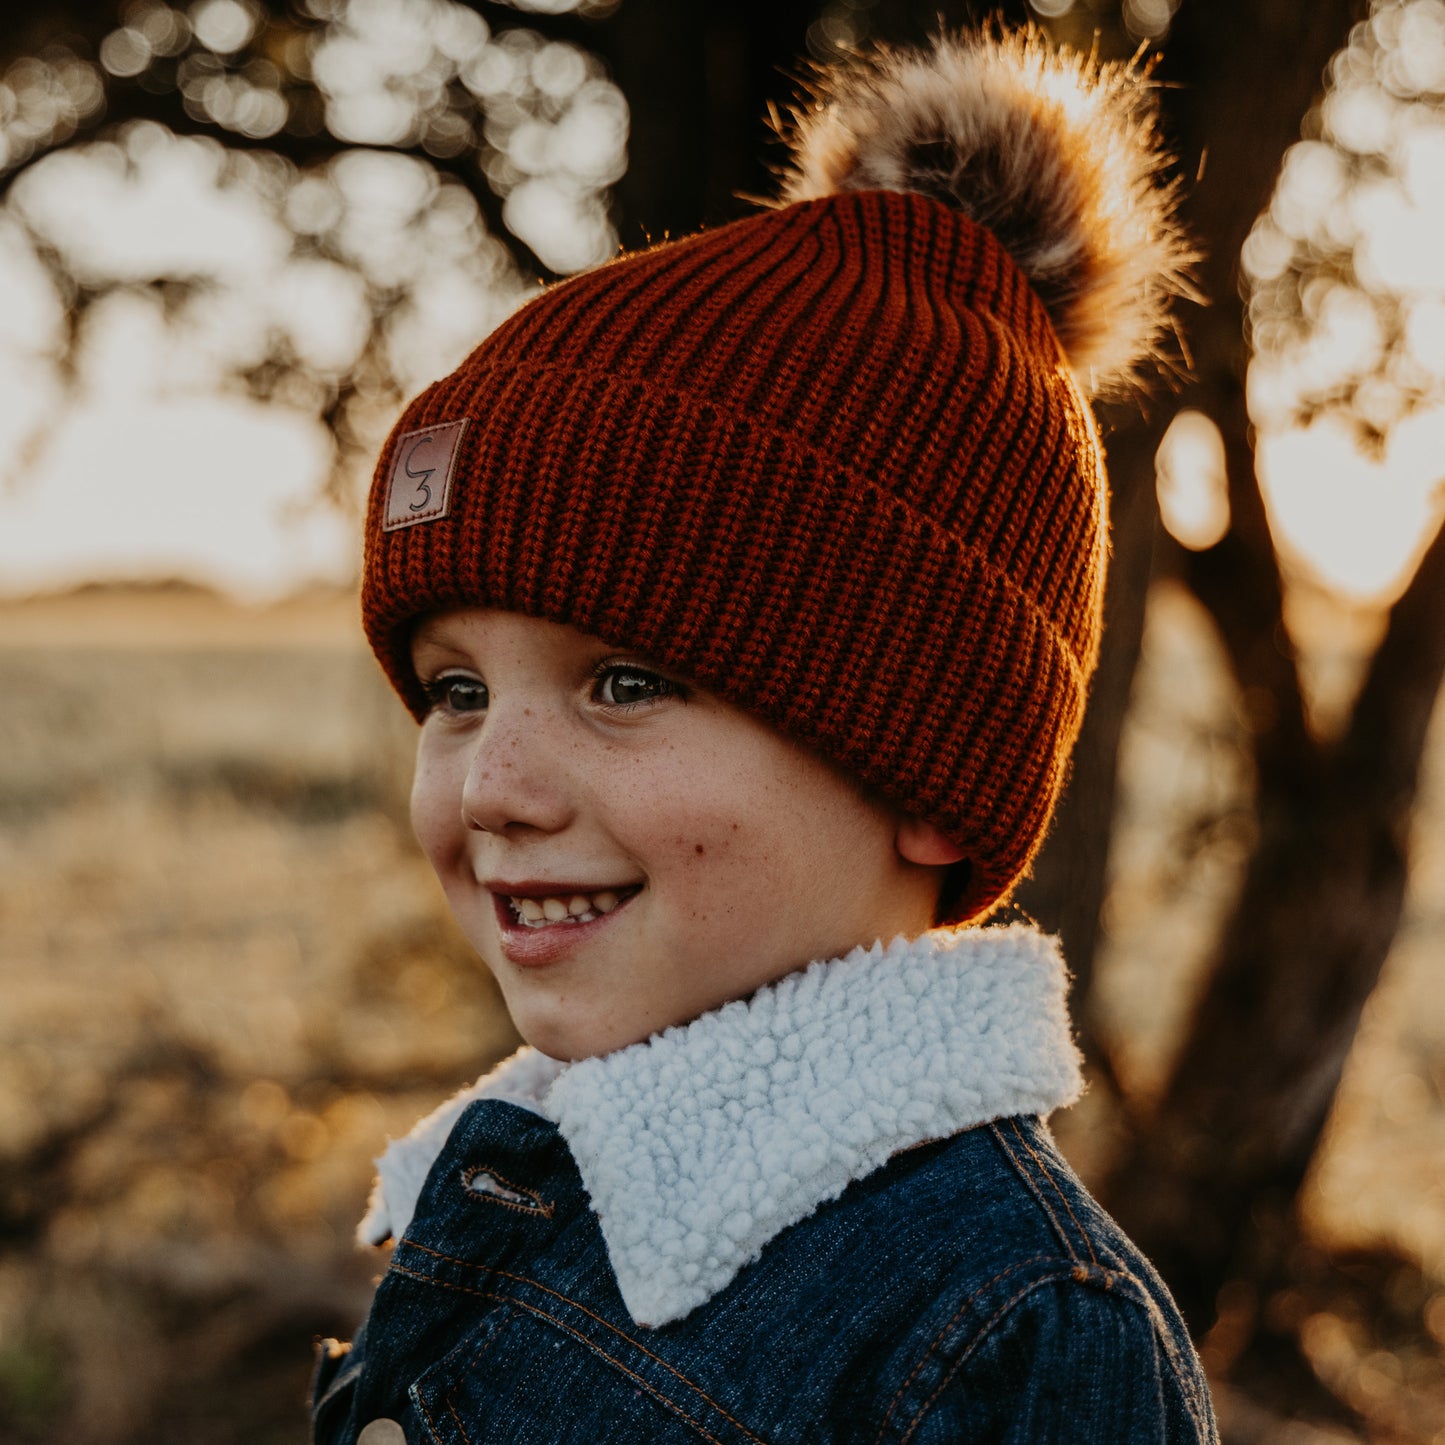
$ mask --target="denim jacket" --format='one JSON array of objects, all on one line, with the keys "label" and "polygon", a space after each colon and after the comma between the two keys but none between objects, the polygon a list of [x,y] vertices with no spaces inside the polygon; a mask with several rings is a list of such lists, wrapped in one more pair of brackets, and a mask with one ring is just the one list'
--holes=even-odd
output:
[{"label": "denim jacket", "polygon": [[564,1067],[527,1049],[389,1148],[362,1232],[369,1242],[398,1241],[365,1323],[350,1346],[323,1343],[312,1404],[317,1445],[351,1445],[376,1420],[366,1439],[433,1445],[580,1445],[598,1441],[789,1445],[793,1442],[1064,1442],[1097,1445],[1217,1441],[1207,1390],[1183,1325],[1161,1281],[1059,1157],[1040,1115],[1076,1097],[1080,1078],[1063,1003],[1065,973],[1053,942],[1023,927],[932,934],[820,964],[628,1050]]}]

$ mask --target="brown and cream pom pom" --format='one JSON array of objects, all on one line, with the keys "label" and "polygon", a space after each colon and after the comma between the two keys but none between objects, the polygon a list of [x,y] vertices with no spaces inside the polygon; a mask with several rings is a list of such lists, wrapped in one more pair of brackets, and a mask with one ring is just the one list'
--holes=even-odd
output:
[{"label": "brown and cream pom pom", "polygon": [[995,234],[1042,300],[1084,392],[1105,397],[1131,392],[1164,349],[1173,297],[1194,295],[1187,276],[1195,255],[1175,216],[1179,192],[1157,134],[1154,87],[1139,63],[1102,63],[1073,51],[1053,49],[1040,33],[1004,34],[982,31],[941,37],[924,50],[884,50],[820,70],[810,87],[813,103],[797,109],[785,130],[793,153],[783,177],[782,205],[848,190],[891,190],[928,194],[960,211]]}]

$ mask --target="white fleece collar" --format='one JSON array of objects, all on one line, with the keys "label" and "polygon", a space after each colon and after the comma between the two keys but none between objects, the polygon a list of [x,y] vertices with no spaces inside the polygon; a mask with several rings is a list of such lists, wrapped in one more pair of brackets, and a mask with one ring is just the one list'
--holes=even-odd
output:
[{"label": "white fleece collar", "polygon": [[565,1065],[525,1048],[388,1147],[359,1237],[371,1244],[402,1236],[426,1176],[458,1117],[477,1098],[505,1099],[554,1120],[574,1157],[603,1234],[624,1302],[636,1322],[653,1328],[677,1320],[716,1294],[777,1235],[905,1148],[1013,1114],[1047,1113],[1078,1098],[1082,1079],[1065,1007],[1066,974],[1056,941],[1026,927],[939,931],[815,963],[740,1000],[616,1053]]}]

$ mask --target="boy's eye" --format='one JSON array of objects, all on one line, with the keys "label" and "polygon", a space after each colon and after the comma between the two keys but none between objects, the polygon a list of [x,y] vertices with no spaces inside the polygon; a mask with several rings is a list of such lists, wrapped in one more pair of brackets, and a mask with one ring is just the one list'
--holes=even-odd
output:
[{"label": "boy's eye", "polygon": [[424,683],[423,688],[432,708],[455,713],[468,713],[486,710],[488,703],[488,692],[484,683],[477,679],[464,675],[445,675]]},{"label": "boy's eye", "polygon": [[635,666],[612,665],[599,672],[596,690],[597,700],[607,705],[620,706],[634,705],[677,694],[680,690],[675,684],[660,675]]}]

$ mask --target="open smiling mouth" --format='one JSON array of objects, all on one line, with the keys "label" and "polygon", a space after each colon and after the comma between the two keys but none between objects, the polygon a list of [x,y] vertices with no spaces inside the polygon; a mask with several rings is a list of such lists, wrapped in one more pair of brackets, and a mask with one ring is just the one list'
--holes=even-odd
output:
[{"label": "open smiling mouth", "polygon": [[588,923],[616,911],[640,891],[641,884],[589,892],[566,892],[548,896],[510,896],[504,899],[510,922],[533,931],[560,925]]}]

